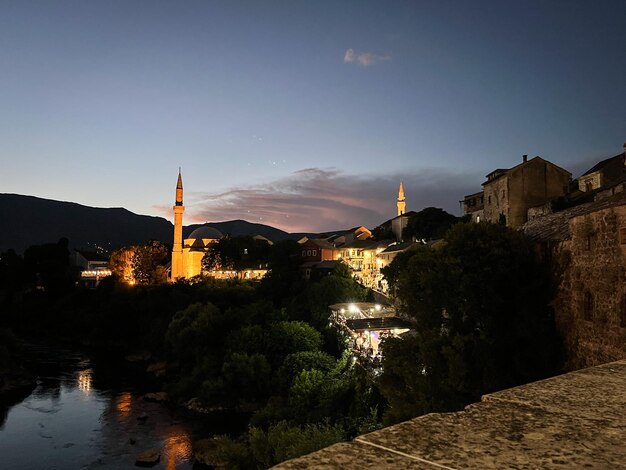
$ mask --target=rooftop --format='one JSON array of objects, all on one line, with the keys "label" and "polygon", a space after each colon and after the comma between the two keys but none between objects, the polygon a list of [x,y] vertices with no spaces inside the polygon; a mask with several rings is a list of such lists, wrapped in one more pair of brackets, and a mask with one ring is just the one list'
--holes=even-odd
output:
[{"label": "rooftop", "polygon": [[581,175],[584,176],[601,170],[612,163],[617,162],[621,164],[623,163],[625,154],[621,153],[613,157],[608,158],[597,163],[591,168]]},{"label": "rooftop", "polygon": [[560,241],[565,240],[570,238],[569,227],[569,220],[574,217],[609,208],[626,204],[626,192],[621,192],[610,197],[593,202],[587,203],[540,217],[527,222],[522,228],[524,234],[535,240],[545,241],[550,240]]},{"label": "rooftop", "polygon": [[524,469],[603,468],[626,468],[626,447],[623,442],[626,431],[626,359],[562,375],[483,396],[481,402],[470,405],[460,412],[429,414],[358,437],[350,442],[340,443],[302,457],[281,463],[275,469],[325,468],[359,469],[366,468],[454,469],[467,468],[493,469],[510,468]]}]

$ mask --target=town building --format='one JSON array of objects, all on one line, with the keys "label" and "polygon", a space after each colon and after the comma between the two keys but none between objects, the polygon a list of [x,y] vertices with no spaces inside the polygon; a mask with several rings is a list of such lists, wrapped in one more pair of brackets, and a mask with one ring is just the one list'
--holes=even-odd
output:
[{"label": "town building", "polygon": [[470,195],[464,198],[464,212],[471,215],[473,221],[483,221],[495,223],[502,223],[513,228],[520,228],[528,219],[528,210],[533,207],[543,205],[554,199],[564,196],[568,193],[571,176],[570,172],[538,156],[529,160],[525,154],[521,163],[509,169],[497,169],[486,175],[487,181],[483,183],[483,192]]},{"label": "town building", "polygon": [[465,196],[463,202],[463,213],[471,216],[471,222],[477,222],[484,221],[484,217],[483,213],[484,209],[484,190],[476,193]]},{"label": "town building", "polygon": [[77,267],[81,270],[80,275],[80,282],[84,287],[93,288],[97,287],[102,279],[111,276],[112,272],[109,268],[109,262],[108,258],[98,253],[74,249],[70,255],[70,264]]},{"label": "town building", "polygon": [[381,273],[382,269],[391,264],[398,254],[415,249],[422,244],[420,243],[412,241],[406,242],[399,242],[391,244],[377,254],[376,259],[378,275],[376,279],[375,289],[382,292],[387,292],[389,288],[388,284]]},{"label": "town building", "polygon": [[626,179],[626,142],[624,145],[624,152],[612,157],[599,162],[578,178],[578,187],[580,191],[587,192],[603,188],[610,187]]},{"label": "town building", "polygon": [[346,244],[341,247],[339,256],[353,271],[355,276],[365,287],[376,288],[380,279],[380,272],[378,268],[377,255],[385,249],[389,245],[390,241],[378,241],[371,239],[366,240],[356,240]]}]

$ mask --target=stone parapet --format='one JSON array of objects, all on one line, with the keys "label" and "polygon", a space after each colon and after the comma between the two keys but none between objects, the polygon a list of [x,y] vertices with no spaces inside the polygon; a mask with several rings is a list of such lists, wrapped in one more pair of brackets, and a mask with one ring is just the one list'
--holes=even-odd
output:
[{"label": "stone parapet", "polygon": [[478,403],[470,405],[460,412],[429,414],[361,436],[350,442],[340,443],[302,457],[278,464],[275,469],[315,468],[320,469],[402,468],[413,469],[458,469],[462,468],[493,469],[513,468],[520,469],[594,468],[611,469],[626,468],[626,412],[626,359],[566,374],[487,395]]}]

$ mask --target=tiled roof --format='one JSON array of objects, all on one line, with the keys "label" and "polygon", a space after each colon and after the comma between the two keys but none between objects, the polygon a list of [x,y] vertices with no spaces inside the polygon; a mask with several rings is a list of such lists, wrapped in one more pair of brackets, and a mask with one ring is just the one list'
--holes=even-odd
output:
[{"label": "tiled roof", "polygon": [[335,249],[335,245],[325,239],[311,239],[313,240],[309,240],[321,248]]},{"label": "tiled roof", "polygon": [[600,170],[604,167],[608,165],[616,160],[620,159],[624,159],[624,153],[621,153],[613,157],[603,160],[599,162],[583,174],[582,176],[588,175],[589,174]]},{"label": "tiled roof", "polygon": [[404,251],[408,249],[413,245],[419,245],[415,242],[409,241],[407,242],[399,243],[395,243],[390,245],[384,250],[380,253],[386,253],[399,252]]},{"label": "tiled roof", "polygon": [[569,220],[574,217],[587,214],[612,207],[626,205],[626,192],[622,192],[612,196],[601,200],[580,205],[558,212],[539,217],[524,224],[521,229],[525,235],[534,240],[545,241],[551,240],[558,241],[570,239]]},{"label": "tiled roof", "polygon": [[[489,184],[502,176],[518,170],[525,166],[526,166],[538,159],[542,161],[571,175],[571,173],[555,164],[546,160],[539,156],[534,157],[522,162],[515,166],[508,169],[497,169],[491,172],[487,175],[488,181],[482,183],[482,186]],[[493,176],[490,178],[488,177]]]},{"label": "tiled roof", "polygon": [[367,249],[372,249],[377,247],[380,242],[372,239],[360,240],[357,239],[345,244],[340,247],[342,248],[346,248]]}]

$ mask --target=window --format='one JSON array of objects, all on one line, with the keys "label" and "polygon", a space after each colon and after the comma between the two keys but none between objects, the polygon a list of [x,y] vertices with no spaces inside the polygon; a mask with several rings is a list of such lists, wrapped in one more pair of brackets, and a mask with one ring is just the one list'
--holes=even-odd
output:
[{"label": "window", "polygon": [[593,295],[587,290],[584,295],[584,303],[583,307],[584,319],[587,321],[592,321],[593,317],[594,309],[594,302]]},{"label": "window", "polygon": [[488,196],[488,203],[490,206],[491,202],[491,196]]},{"label": "window", "polygon": [[311,250],[307,250],[307,256],[311,256]]},{"label": "window", "polygon": [[619,230],[619,236],[620,244],[624,245],[625,243],[626,245],[626,227],[621,227]]},{"label": "window", "polygon": [[312,256],[316,256],[316,250],[312,250]]},{"label": "window", "polygon": [[589,191],[593,190],[593,185],[592,180],[587,180],[585,183],[585,191]]},{"label": "window", "polygon": [[625,328],[626,328],[626,295],[623,295],[621,299],[620,306],[620,327]]},{"label": "window", "polygon": [[302,257],[305,257],[306,255],[306,250],[303,250],[302,253]]},{"label": "window", "polygon": [[505,199],[506,195],[506,191],[504,190],[502,190],[502,199]]}]

